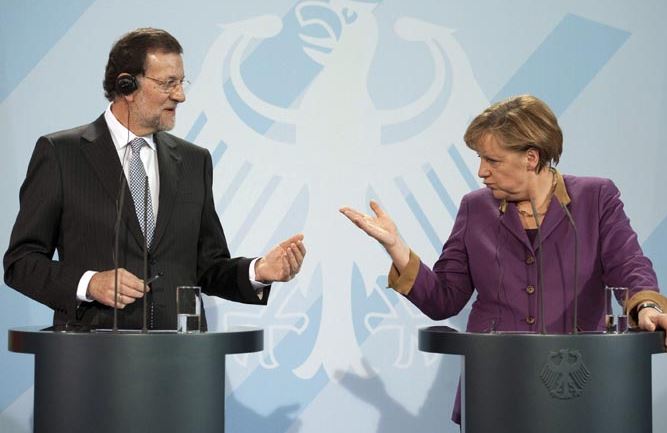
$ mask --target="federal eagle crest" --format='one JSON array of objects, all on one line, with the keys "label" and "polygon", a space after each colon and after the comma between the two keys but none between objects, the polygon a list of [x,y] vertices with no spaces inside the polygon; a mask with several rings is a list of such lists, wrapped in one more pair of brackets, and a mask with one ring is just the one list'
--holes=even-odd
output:
[{"label": "federal eagle crest", "polygon": [[579,351],[570,349],[561,349],[558,351],[551,351],[547,362],[540,373],[540,377],[553,398],[564,399],[570,399],[579,397],[582,394],[584,386],[590,377],[590,373],[583,361],[583,357]]}]

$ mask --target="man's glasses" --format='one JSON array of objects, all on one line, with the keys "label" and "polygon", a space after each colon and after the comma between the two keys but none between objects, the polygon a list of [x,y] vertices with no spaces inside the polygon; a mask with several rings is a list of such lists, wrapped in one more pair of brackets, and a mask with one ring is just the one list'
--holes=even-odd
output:
[{"label": "man's glasses", "polygon": [[144,75],[144,79],[145,78],[149,79],[158,84],[160,90],[165,93],[171,93],[179,86],[185,91],[190,84],[189,80],[183,79],[170,79],[165,81]]}]

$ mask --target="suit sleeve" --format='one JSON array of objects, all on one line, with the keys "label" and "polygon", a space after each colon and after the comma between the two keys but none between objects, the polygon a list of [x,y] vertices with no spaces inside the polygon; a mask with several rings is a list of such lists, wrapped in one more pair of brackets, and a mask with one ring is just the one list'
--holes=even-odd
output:
[{"label": "suit sleeve", "polygon": [[38,140],[30,162],[25,180],[20,190],[20,209],[12,231],[9,247],[4,257],[4,277],[6,284],[33,299],[59,312],[71,313],[76,307],[76,290],[78,281],[84,270],[69,265],[63,260],[53,260],[54,253],[58,247],[61,240],[61,220],[63,196],[61,170],[54,145],[49,138],[43,137]]},{"label": "suit sleeve", "polygon": [[254,304],[266,304],[270,293],[270,286],[264,288],[261,299],[250,283],[249,276],[249,266],[252,259],[243,257],[231,258],[225,235],[214,205],[212,190],[212,162],[210,153],[206,152],[204,175],[205,198],[201,217],[200,234],[198,244],[198,279],[207,294],[221,297],[233,301]]}]

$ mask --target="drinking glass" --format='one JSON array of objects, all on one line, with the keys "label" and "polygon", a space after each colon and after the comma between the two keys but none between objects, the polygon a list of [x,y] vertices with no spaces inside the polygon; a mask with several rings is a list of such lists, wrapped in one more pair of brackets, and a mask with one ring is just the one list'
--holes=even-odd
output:
[{"label": "drinking glass", "polygon": [[200,323],[202,299],[201,298],[201,287],[197,286],[179,286],[176,288],[177,304],[177,332],[182,333],[195,333],[200,331]]},{"label": "drinking glass", "polygon": [[624,287],[606,287],[605,292],[605,316],[606,332],[618,334],[627,332],[628,328],[628,320],[625,308],[628,298],[628,288]]}]

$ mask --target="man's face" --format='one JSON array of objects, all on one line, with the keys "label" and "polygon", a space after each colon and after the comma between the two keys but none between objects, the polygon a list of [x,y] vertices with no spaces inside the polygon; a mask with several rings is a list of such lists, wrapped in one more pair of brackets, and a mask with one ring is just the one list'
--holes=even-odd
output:
[{"label": "man's face", "polygon": [[145,64],[145,73],[137,77],[139,85],[137,91],[133,94],[129,105],[130,109],[130,128],[137,136],[145,136],[160,131],[171,130],[175,125],[175,111],[178,104],[185,101],[185,96],[182,85],[178,85],[169,90],[165,89],[164,83],[175,80],[179,81],[184,79],[184,73],[182,56],[177,53],[166,53],[157,51],[147,54]]}]

